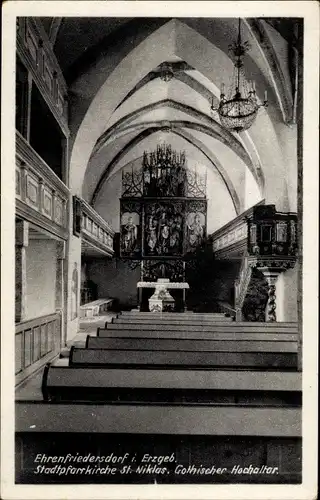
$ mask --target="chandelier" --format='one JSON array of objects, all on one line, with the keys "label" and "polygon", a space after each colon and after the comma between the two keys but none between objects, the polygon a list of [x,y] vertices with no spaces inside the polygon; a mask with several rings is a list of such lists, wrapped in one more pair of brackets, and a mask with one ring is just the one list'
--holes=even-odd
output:
[{"label": "chandelier", "polygon": [[243,69],[243,59],[246,52],[251,48],[247,41],[242,42],[241,37],[241,21],[239,17],[238,28],[238,39],[229,46],[229,51],[232,52],[235,58],[233,75],[231,84],[226,93],[224,84],[221,85],[220,102],[218,107],[214,107],[212,97],[211,111],[218,111],[221,125],[229,130],[237,132],[243,131],[249,128],[253,123],[257,115],[259,108],[267,106],[267,91],[265,91],[263,104],[259,103],[256,95],[255,82],[247,82]]}]

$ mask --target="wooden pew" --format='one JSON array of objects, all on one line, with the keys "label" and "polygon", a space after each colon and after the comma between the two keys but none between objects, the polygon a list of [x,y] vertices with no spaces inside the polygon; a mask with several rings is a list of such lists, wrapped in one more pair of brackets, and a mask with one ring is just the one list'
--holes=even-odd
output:
[{"label": "wooden pew", "polygon": [[149,338],[147,339],[135,338],[94,337],[89,335],[86,340],[86,348],[93,349],[97,349],[152,350],[157,351],[161,350],[176,351],[208,351],[217,352],[221,351],[234,352],[288,352],[297,353],[297,342],[283,341],[247,340],[205,340],[183,339],[161,339]]},{"label": "wooden pew", "polygon": [[267,405],[291,405],[299,406],[301,402],[301,374],[290,372],[281,372],[210,370],[200,370],[154,369],[148,369],[112,368],[103,366],[98,369],[89,365],[80,367],[70,366],[63,359],[47,366],[44,373],[42,387],[44,400],[71,401],[135,401],[155,403],[171,403],[198,404]]},{"label": "wooden pew", "polygon": [[231,331],[224,332],[192,331],[150,330],[126,330],[128,329],[121,330],[119,329],[113,330],[109,328],[105,329],[97,328],[97,338],[136,338],[147,339],[151,338],[158,339],[183,339],[206,340],[235,340],[237,341],[248,340],[283,341],[297,342],[298,337],[298,333],[266,332],[257,333],[253,331],[245,332]]},{"label": "wooden pew", "polygon": [[[208,313],[207,314],[191,313],[165,313],[137,312],[133,313],[124,311],[116,315],[115,319],[132,321],[136,323],[136,320],[147,320],[151,322],[159,320],[175,320],[180,321],[189,320],[193,322],[206,321],[210,321],[214,323],[220,323],[221,319],[225,318],[229,324],[229,318],[222,314],[217,315]],[[237,326],[241,325],[262,326],[266,326],[267,328],[271,328],[279,326],[286,327],[298,327],[298,322],[247,322],[243,321],[241,322],[232,322]]]},{"label": "wooden pew", "polygon": [[[15,474],[15,483],[36,484],[54,482],[66,483],[66,476],[38,475],[34,473],[39,463],[33,463],[37,454],[46,457],[59,454],[63,456],[80,454],[84,456],[89,454],[94,457],[129,454],[128,463],[138,453],[138,461],[146,453],[159,456],[170,455],[179,463],[188,465],[188,457],[192,455],[194,464],[233,468],[235,455],[241,457],[246,449],[246,463],[273,465],[279,466],[279,474],[255,474],[252,479],[258,484],[269,482],[281,484],[301,484],[301,438],[302,430],[301,408],[289,406],[281,407],[262,407],[242,405],[196,404],[155,403],[109,402],[49,402],[19,401],[15,407],[16,427],[16,456],[20,458],[16,463]],[[220,481],[230,483],[248,482],[247,476],[228,473],[228,478],[221,475],[182,475],[168,476],[173,483],[211,483]],[[148,483],[161,482],[161,475],[152,474],[119,474],[122,464],[108,464],[117,468],[117,475],[103,475],[103,483],[119,484],[125,482],[130,483]],[[92,475],[78,474],[76,481],[90,484],[98,482]],[[74,461],[69,464],[78,467],[82,465]],[[51,467],[56,464],[46,463],[43,467]],[[70,476],[70,483],[74,483],[75,475]]]},{"label": "wooden pew", "polygon": [[197,324],[164,324],[152,322],[150,323],[139,323],[129,322],[127,323],[105,323],[105,329],[110,330],[123,330],[155,331],[164,331],[205,332],[203,331],[210,332],[246,332],[265,333],[269,332],[278,333],[298,333],[298,329],[294,326],[290,327],[277,326],[267,327],[262,324],[254,326],[249,323],[236,325],[234,322],[227,325],[217,324],[203,325]]},{"label": "wooden pew", "polygon": [[203,328],[212,327],[231,328],[235,329],[247,326],[250,328],[254,328],[254,324],[259,329],[263,327],[268,330],[297,330],[298,327],[296,323],[289,324],[285,323],[244,323],[227,322],[214,320],[204,319],[197,320],[192,318],[188,319],[168,318],[157,318],[152,318],[154,319],[142,318],[112,318],[111,323],[106,323],[110,326],[114,324],[127,326],[132,324],[141,325],[161,325],[198,326]]},{"label": "wooden pew", "polygon": [[223,325],[227,324],[228,326],[235,324],[232,322],[226,321],[214,319],[214,320],[207,319],[203,319],[187,318],[189,319],[181,318],[182,319],[174,318],[161,318],[156,318],[112,318],[112,323],[119,324],[135,323],[138,324],[162,324],[166,325],[170,324],[203,325]]},{"label": "wooden pew", "polygon": [[225,368],[230,367],[242,369],[261,368],[267,369],[276,368],[288,368],[295,369],[297,365],[297,354],[292,352],[224,352],[170,351],[136,350],[104,349],[90,349],[71,347],[69,361],[70,366],[106,366],[133,367],[140,368],[146,366],[151,368],[160,367],[174,367],[178,369],[191,369],[200,368],[207,369],[221,367]]},{"label": "wooden pew", "polygon": [[123,311],[117,314],[118,317],[154,317],[158,316],[165,317],[183,317],[212,318],[217,318],[226,317],[224,313],[196,313],[191,311],[183,312],[184,313],[176,312],[151,312],[129,311]]},{"label": "wooden pew", "polygon": [[[19,402],[16,406],[16,432],[32,434],[39,433],[54,433],[66,435],[71,433],[117,435],[127,434],[148,435],[154,435],[211,436],[249,436],[268,437],[272,436],[285,438],[296,437],[301,437],[301,408],[249,408],[240,406],[234,407],[228,407],[228,412],[224,406],[138,405],[128,404],[106,404],[80,403],[76,404],[56,403],[35,403]],[[68,441],[66,455],[70,447]]]},{"label": "wooden pew", "polygon": [[190,317],[186,318],[182,316],[180,318],[176,316],[174,317],[163,317],[159,316],[151,317],[122,317],[114,317],[111,322],[118,323],[126,323],[130,322],[137,323],[149,323],[170,324],[172,323],[177,324],[181,323],[186,324],[229,324],[227,325],[234,324],[234,322],[230,321],[230,318],[202,318]]}]

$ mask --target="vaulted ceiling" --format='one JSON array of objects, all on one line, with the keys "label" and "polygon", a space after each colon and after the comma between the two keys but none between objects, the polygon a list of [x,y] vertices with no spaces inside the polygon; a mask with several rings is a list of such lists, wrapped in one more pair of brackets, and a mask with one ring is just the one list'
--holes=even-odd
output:
[{"label": "vaulted ceiling", "polygon": [[[43,18],[43,22],[69,87],[70,100],[71,156],[70,181],[72,188],[93,204],[99,206],[99,198],[105,194],[105,187],[113,176],[140,158],[145,150],[153,150],[158,140],[175,143],[187,151],[191,158],[214,172],[215,182],[220,183],[234,210],[234,216],[263,197],[270,187],[268,179],[278,178],[277,188],[283,198],[287,197],[284,170],[289,162],[282,145],[282,127],[294,121],[297,61],[296,50],[298,20],[288,19],[283,23],[278,20],[242,19],[242,38],[249,41],[251,48],[245,60],[245,73],[247,80],[255,80],[258,96],[262,101],[264,90],[268,91],[269,108],[260,110],[257,120],[249,131],[237,134],[225,130],[220,124],[218,116],[210,110],[211,102],[218,104],[221,83],[228,84],[234,66],[227,47],[237,36],[238,19],[230,18]],[[161,79],[161,69],[164,63],[170,63],[174,76],[168,83]]]}]

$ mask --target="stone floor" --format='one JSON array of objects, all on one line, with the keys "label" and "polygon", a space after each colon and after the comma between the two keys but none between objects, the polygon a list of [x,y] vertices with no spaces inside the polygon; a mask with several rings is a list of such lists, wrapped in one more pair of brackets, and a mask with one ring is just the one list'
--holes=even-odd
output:
[{"label": "stone floor", "polygon": [[67,342],[67,347],[69,348],[73,345],[80,347],[84,346],[87,335],[95,336],[98,328],[103,328],[106,322],[111,322],[112,318],[116,317],[117,313],[111,312],[107,312],[100,316],[96,316],[91,318],[81,318],[79,324],[79,330],[77,334],[74,338]]}]

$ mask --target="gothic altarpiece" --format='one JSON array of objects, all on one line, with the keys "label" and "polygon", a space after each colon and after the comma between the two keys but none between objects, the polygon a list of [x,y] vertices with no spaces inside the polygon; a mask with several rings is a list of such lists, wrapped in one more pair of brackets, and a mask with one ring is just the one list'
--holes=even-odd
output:
[{"label": "gothic altarpiece", "polygon": [[159,278],[166,278],[176,282],[181,282],[185,281],[186,262],[191,260],[194,253],[204,240],[206,236],[207,211],[206,188],[206,175],[199,173],[196,168],[192,170],[188,168],[185,152],[177,152],[171,149],[171,145],[163,144],[157,146],[155,151],[149,152],[144,152],[141,168],[122,171],[122,196],[120,200],[120,257],[129,261],[132,267],[140,266],[140,281],[155,281]]}]

